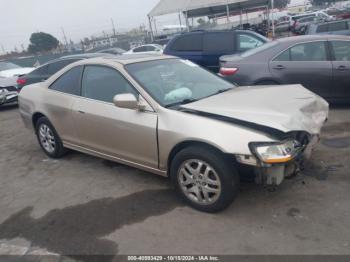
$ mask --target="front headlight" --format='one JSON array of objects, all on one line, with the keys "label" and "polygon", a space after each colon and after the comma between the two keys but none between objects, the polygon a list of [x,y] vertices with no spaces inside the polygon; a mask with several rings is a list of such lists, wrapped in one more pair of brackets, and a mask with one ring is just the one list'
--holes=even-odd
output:
[{"label": "front headlight", "polygon": [[255,156],[265,163],[271,164],[278,163],[283,163],[288,162],[294,159],[297,154],[302,150],[302,146],[298,141],[294,140],[288,140],[283,142],[275,143],[256,143],[254,142],[249,145],[252,152]]}]

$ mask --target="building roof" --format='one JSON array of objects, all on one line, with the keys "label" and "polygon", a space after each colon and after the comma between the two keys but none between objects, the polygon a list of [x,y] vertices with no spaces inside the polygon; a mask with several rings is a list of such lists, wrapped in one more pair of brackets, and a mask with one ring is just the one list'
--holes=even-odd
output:
[{"label": "building roof", "polygon": [[247,9],[269,5],[270,0],[175,0],[160,0],[158,4],[152,9],[148,15],[152,17],[174,13],[183,12],[187,12],[187,16],[190,17],[208,16],[210,15],[224,13],[226,12],[226,5],[228,4],[230,11],[235,11],[245,9]]}]

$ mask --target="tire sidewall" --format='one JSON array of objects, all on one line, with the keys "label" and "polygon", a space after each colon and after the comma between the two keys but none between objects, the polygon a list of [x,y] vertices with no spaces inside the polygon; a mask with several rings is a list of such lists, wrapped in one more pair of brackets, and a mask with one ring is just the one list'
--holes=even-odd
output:
[{"label": "tire sidewall", "polygon": [[[35,126],[35,132],[40,146],[46,155],[52,158],[56,158],[60,157],[63,153],[64,150],[62,142],[55,129],[49,120],[45,117],[41,117],[37,122]],[[52,152],[48,152],[43,146],[40,140],[39,133],[40,128],[43,124],[47,125],[49,127],[53,134],[55,139],[55,150]]]},{"label": "tire sidewall", "polygon": [[[202,147],[191,147],[180,151],[174,158],[171,164],[170,173],[171,180],[177,191],[185,202],[186,202],[191,206],[198,210],[211,213],[219,212],[229,206],[237,195],[239,186],[239,176],[233,164],[220,152],[216,152],[210,148]],[[196,159],[201,160],[209,164],[213,168],[214,168],[220,179],[222,189],[219,198],[213,203],[209,205],[202,205],[190,200],[184,193],[178,180],[178,173],[181,166],[185,161],[190,159]]]}]

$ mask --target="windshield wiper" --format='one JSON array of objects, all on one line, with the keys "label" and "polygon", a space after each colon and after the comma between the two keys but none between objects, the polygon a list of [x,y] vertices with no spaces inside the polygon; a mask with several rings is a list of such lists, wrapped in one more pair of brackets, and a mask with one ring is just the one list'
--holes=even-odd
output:
[{"label": "windshield wiper", "polygon": [[198,101],[197,99],[187,99],[189,98],[185,99],[181,101],[174,103],[166,105],[165,107],[168,108],[180,105],[182,105]]}]

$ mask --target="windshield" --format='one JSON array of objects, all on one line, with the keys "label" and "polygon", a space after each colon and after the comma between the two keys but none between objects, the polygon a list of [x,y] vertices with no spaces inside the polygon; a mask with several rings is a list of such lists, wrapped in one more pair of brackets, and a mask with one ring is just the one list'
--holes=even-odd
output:
[{"label": "windshield", "polygon": [[263,45],[253,49],[247,50],[249,51],[244,52],[241,54],[239,55],[242,57],[248,57],[260,52],[268,49],[273,47],[273,46],[277,45],[278,42],[276,41],[273,41],[269,42]]},{"label": "windshield", "polygon": [[167,59],[165,60],[159,60],[126,65],[125,68],[154,99],[163,106],[168,107],[184,104],[205,98],[219,93],[225,91],[234,87],[234,85],[209,72],[195,64],[187,60],[173,59]]},{"label": "windshield", "polygon": [[21,67],[17,65],[9,62],[0,62],[0,71],[8,70],[13,69],[19,68]]}]

